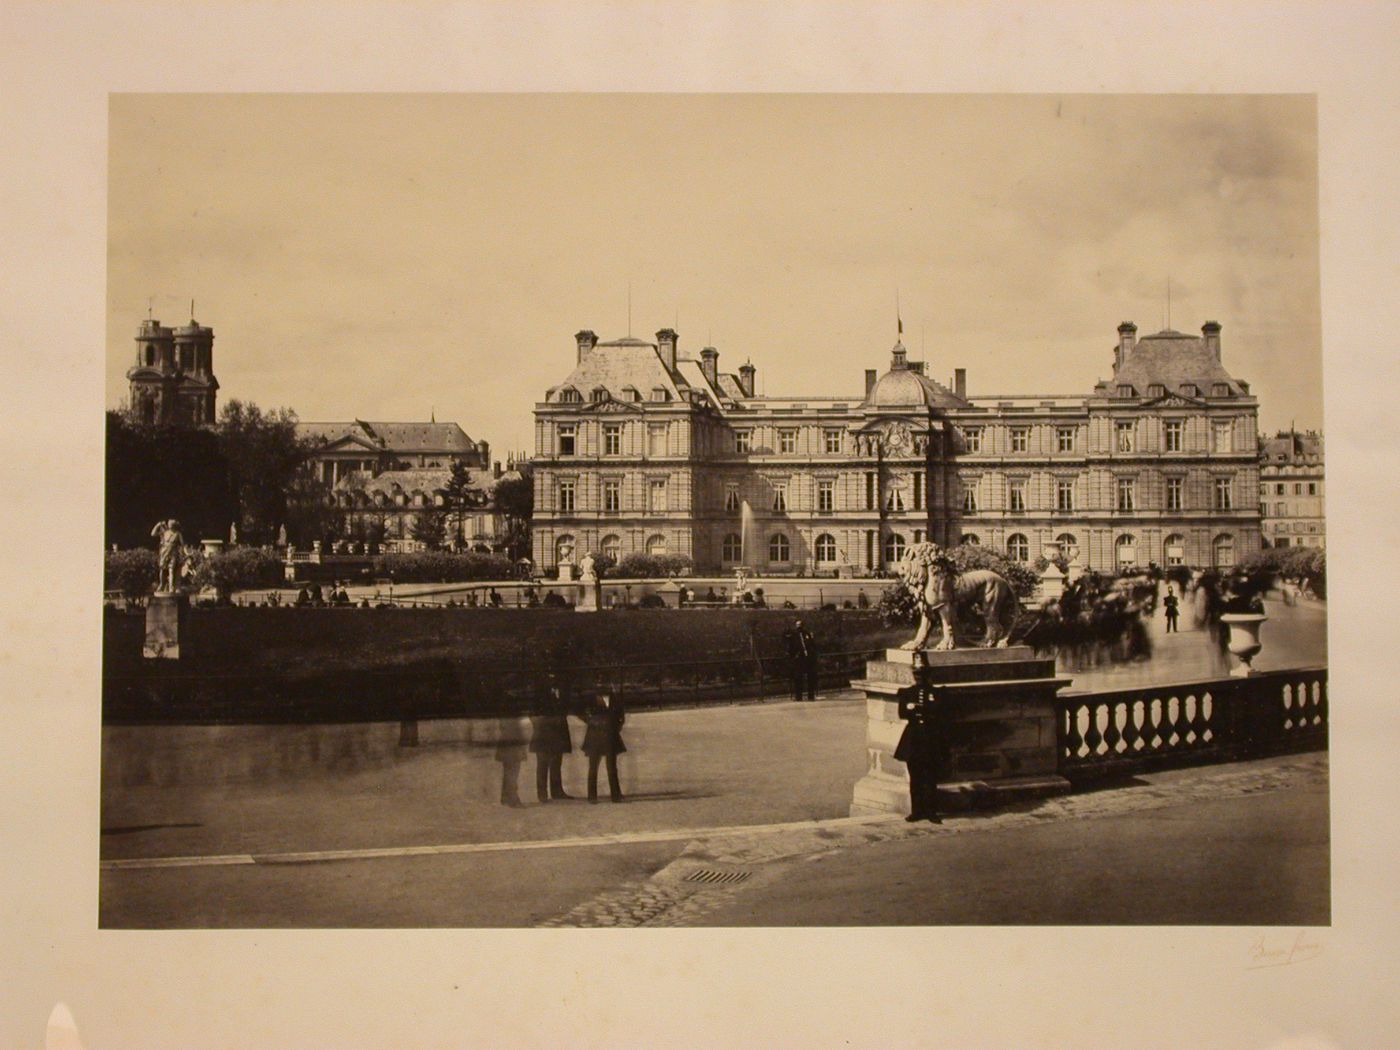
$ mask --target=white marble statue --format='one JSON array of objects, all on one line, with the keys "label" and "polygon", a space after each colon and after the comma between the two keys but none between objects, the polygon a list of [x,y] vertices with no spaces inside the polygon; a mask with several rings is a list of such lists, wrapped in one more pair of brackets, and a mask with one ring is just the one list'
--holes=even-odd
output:
[{"label": "white marble statue", "polygon": [[580,579],[583,582],[596,582],[595,560],[591,552],[584,554],[579,563],[581,572]]},{"label": "white marble statue", "polygon": [[186,556],[184,542],[179,521],[173,518],[156,523],[151,532],[152,536],[158,538],[158,570],[157,593],[174,593],[177,589],[177,585]]}]

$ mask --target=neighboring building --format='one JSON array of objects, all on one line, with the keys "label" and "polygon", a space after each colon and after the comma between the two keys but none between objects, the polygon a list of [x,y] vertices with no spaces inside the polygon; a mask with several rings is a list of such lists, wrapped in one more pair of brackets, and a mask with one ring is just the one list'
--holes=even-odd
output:
[{"label": "neighboring building", "polygon": [[139,422],[152,425],[171,424],[211,424],[215,421],[216,397],[219,385],[213,371],[212,355],[213,331],[191,319],[188,325],[170,329],[152,317],[141,323],[136,336],[138,346],[136,363],[126,373],[129,384],[128,412]]},{"label": "neighboring building", "polygon": [[910,544],[922,541],[987,544],[1023,561],[1061,553],[1089,569],[1109,570],[1148,563],[1229,566],[1259,549],[1257,401],[1221,364],[1220,325],[1209,322],[1199,338],[1168,330],[1138,340],[1134,324],[1120,325],[1111,378],[1086,395],[968,395],[962,368],[946,386],[935,381],[896,343],[888,372],[866,371],[863,393],[756,397],[754,365],[721,374],[717,349],[705,346],[697,359],[679,354],[675,330],[661,329],[654,343],[631,337],[603,343],[589,330],[576,334],[576,367],[536,405],[534,553],[537,566],[554,566],[562,546],[620,557],[633,552],[687,554],[700,571],[730,571],[741,565],[763,572],[876,572],[893,567]]},{"label": "neighboring building", "polygon": [[1262,534],[1265,545],[1277,547],[1302,546],[1325,548],[1324,440],[1322,434],[1312,431],[1303,432],[1285,431],[1260,442],[1260,509]]},{"label": "neighboring building", "polygon": [[[488,442],[472,440],[457,423],[417,422],[370,422],[356,419],[350,422],[299,422],[298,435],[321,443],[311,458],[311,468],[333,506],[341,510],[339,530],[346,539],[361,539],[378,529],[389,543],[400,545],[410,539],[416,516],[426,509],[444,507],[443,494],[455,462],[467,465],[480,503],[463,517],[463,540],[470,547],[487,552],[496,549],[504,527],[490,495],[503,474],[499,465],[492,467]],[[449,541],[456,536],[455,516],[448,527]]]}]

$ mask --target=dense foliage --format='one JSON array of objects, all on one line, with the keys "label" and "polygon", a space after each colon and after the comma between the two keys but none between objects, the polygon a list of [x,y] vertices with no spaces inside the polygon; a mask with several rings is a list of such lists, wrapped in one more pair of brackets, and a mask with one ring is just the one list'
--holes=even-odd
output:
[{"label": "dense foliage", "polygon": [[[1000,574],[1009,582],[1018,598],[1030,596],[1039,584],[1039,576],[1025,563],[1014,561],[992,549],[975,545],[964,544],[945,549],[945,553],[958,574],[978,569],[988,569]],[[890,626],[916,623],[919,618],[916,596],[901,584],[897,583],[884,591],[877,606],[884,623]]]},{"label": "dense foliage", "polygon": [[606,575],[619,578],[657,578],[690,573],[693,563],[689,557],[682,555],[654,555],[635,553],[624,556],[616,566],[608,571]]},{"label": "dense foliage", "polygon": [[1326,563],[1325,550],[1317,547],[1269,547],[1248,559],[1239,568],[1249,574],[1262,573],[1307,585],[1318,596],[1323,597],[1326,593]]},{"label": "dense foliage", "polygon": [[534,507],[534,492],[532,470],[526,465],[520,468],[520,477],[504,477],[497,482],[494,491],[494,501],[503,518],[503,534],[498,539],[511,559],[518,559],[530,556],[530,522]]},{"label": "dense foliage", "polygon": [[123,550],[109,551],[105,554],[104,577],[104,589],[109,590],[119,590],[128,598],[144,597],[153,590],[159,570],[155,550],[136,548]]},{"label": "dense foliage", "polygon": [[213,587],[223,593],[244,589],[278,586],[284,580],[284,567],[281,558],[269,548],[236,547],[210,556],[200,556],[193,572],[193,582],[198,587]]},{"label": "dense foliage", "polygon": [[442,510],[429,509],[419,512],[414,518],[411,530],[411,537],[416,541],[424,543],[430,551],[441,550],[446,544],[446,515]]},{"label": "dense foliage", "polygon": [[432,552],[381,555],[375,559],[373,571],[376,576],[390,578],[398,582],[454,582],[478,580],[505,580],[515,577],[514,564],[505,556],[473,553]]}]

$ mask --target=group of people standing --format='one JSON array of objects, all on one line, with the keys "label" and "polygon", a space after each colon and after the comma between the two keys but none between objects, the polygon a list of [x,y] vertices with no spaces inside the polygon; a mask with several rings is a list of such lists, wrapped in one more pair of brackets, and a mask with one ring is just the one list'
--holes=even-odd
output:
[{"label": "group of people standing", "polygon": [[585,724],[581,750],[588,758],[587,799],[597,803],[599,767],[606,767],[611,801],[623,802],[617,757],[627,750],[621,731],[627,717],[618,692],[602,691],[580,703],[575,703],[565,682],[559,676],[551,676],[537,695],[528,716],[528,736],[521,717],[504,717],[499,720],[495,759],[502,764],[501,804],[513,807],[524,806],[519,794],[518,775],[527,753],[536,756],[536,796],[540,803],[574,798],[565,792],[563,782],[564,758],[574,751],[569,718],[572,714]]}]

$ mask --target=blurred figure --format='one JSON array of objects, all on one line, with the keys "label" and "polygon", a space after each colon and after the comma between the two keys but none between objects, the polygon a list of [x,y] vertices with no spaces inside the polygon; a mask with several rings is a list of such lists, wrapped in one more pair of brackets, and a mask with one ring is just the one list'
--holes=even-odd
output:
[{"label": "blurred figure", "polygon": [[895,759],[905,763],[909,778],[910,792],[910,812],[906,820],[912,822],[924,820],[939,824],[937,792],[938,779],[946,762],[946,742],[940,725],[941,715],[938,695],[927,687],[926,678],[927,657],[924,650],[914,652],[914,670],[919,682],[918,692],[911,701],[901,704],[901,715],[907,721],[894,754]]},{"label": "blurred figure", "polygon": [[523,803],[519,795],[518,784],[520,767],[526,759],[528,727],[524,719],[517,715],[498,717],[497,724],[497,740],[494,755],[495,759],[502,767],[501,804],[514,808],[522,807]]},{"label": "blurred figure", "polygon": [[536,755],[536,789],[539,802],[572,798],[563,790],[562,775],[563,756],[572,752],[571,736],[567,720],[568,700],[562,683],[552,675],[537,700],[536,710],[530,716],[532,733],[528,751]]},{"label": "blurred figure", "polygon": [[784,634],[792,683],[794,701],[803,701],[804,688],[807,700],[814,700],[817,680],[817,653],[814,638],[798,618]]},{"label": "blurred figure", "polygon": [[488,601],[491,607],[500,608],[503,604],[502,598],[495,588],[491,586],[488,596]]},{"label": "blurred figure", "polygon": [[582,747],[588,758],[588,798],[591,804],[597,802],[597,781],[600,762],[606,762],[611,798],[615,803],[623,800],[618,777],[617,756],[627,750],[621,736],[621,728],[625,721],[625,713],[618,698],[604,691],[584,711],[583,718],[587,727]]}]

